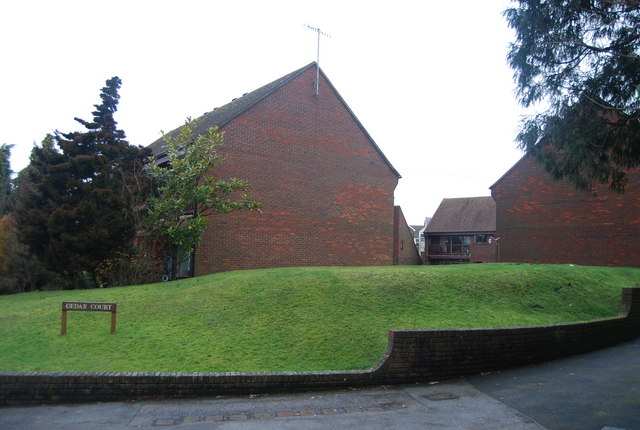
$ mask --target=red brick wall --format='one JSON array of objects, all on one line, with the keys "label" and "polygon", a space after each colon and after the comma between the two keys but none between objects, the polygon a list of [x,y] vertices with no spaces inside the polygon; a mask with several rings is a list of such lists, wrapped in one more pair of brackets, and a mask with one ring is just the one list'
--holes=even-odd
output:
[{"label": "red brick wall", "polygon": [[421,265],[422,261],[414,242],[413,233],[410,229],[408,223],[407,223],[400,206],[394,206],[394,230],[393,247],[394,251],[393,260],[393,264],[398,265]]},{"label": "red brick wall", "polygon": [[561,182],[554,182],[538,163],[526,156],[492,187],[492,195],[496,202],[496,222],[500,261],[554,263],[572,263],[585,265],[640,266],[640,169],[630,172],[628,190],[623,194],[614,193],[604,186],[597,186],[594,193],[580,192]]},{"label": "red brick wall", "polygon": [[497,252],[497,244],[494,240],[492,243],[485,243],[475,244],[475,235],[472,235],[470,245],[470,256],[471,254],[470,263],[485,263],[496,262]]},{"label": "red brick wall", "polygon": [[250,197],[265,204],[261,212],[212,216],[196,254],[195,275],[228,270],[311,265],[391,265],[393,256],[393,194],[398,178],[354,120],[330,85],[321,76],[320,95],[314,97],[315,68],[311,67],[282,87],[223,127],[225,144],[221,150],[229,156],[215,174],[219,178],[238,177],[250,181]]}]

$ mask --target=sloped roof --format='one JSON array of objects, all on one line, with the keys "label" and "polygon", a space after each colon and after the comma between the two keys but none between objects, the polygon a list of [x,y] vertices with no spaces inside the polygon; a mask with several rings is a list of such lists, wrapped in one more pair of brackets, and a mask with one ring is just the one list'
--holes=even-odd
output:
[{"label": "sloped roof", "polygon": [[[198,133],[202,133],[212,126],[221,127],[252,107],[311,67],[318,67],[315,61],[307,65],[249,93],[247,93],[229,103],[204,114],[197,119],[200,121],[195,131]],[[379,154],[395,175],[399,178],[402,177],[386,157],[329,80],[320,68],[321,75],[331,87],[352,118],[369,140]],[[148,146],[155,157],[162,155],[164,151],[163,144],[163,138],[160,138]],[[175,135],[179,129],[175,129],[166,134]]]},{"label": "sloped roof", "polygon": [[491,196],[485,196],[481,197],[455,198],[444,198],[424,231],[428,234],[443,233],[462,233],[485,232],[495,232],[496,228],[496,209],[495,202]]},{"label": "sloped roof", "polygon": [[[225,124],[233,119],[297,76],[307,69],[315,64],[315,62],[307,65],[268,84],[238,98],[199,117],[200,123],[195,131],[200,133],[205,131],[212,126],[216,126],[221,127]],[[163,152],[163,138],[160,138],[148,146],[155,156]],[[178,132],[176,129],[166,134],[172,134]]]}]

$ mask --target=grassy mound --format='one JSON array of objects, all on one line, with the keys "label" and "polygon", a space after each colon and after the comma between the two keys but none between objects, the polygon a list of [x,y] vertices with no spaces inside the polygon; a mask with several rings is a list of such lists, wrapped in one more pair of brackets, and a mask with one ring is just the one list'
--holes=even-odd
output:
[{"label": "grassy mound", "polygon": [[[230,272],[169,283],[97,290],[38,292],[0,297],[0,371],[254,372],[365,369],[376,363],[386,349],[388,329],[414,329],[519,326],[593,320],[617,315],[620,303],[620,289],[640,283],[640,269],[591,267],[563,265],[484,264],[479,265],[383,267],[329,267],[276,269]],[[118,302],[117,334],[110,334],[110,314],[102,312],[68,312],[68,336],[60,336],[61,301]]]}]

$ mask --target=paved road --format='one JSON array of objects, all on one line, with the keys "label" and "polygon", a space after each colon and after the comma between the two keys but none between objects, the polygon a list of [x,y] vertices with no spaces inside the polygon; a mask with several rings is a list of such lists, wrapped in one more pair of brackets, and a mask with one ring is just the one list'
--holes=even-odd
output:
[{"label": "paved road", "polygon": [[152,401],[0,408],[0,429],[5,430],[89,430],[147,428],[154,429],[302,429],[340,429],[347,428],[370,429],[513,429],[540,430],[549,429],[640,430],[640,338],[634,342],[576,357],[544,364],[440,383],[384,387],[373,389],[263,396],[241,396],[183,400]]},{"label": "paved road", "polygon": [[599,430],[607,427],[640,430],[640,337],[631,342],[582,355],[539,365],[508,370],[485,376],[476,376],[468,379],[476,388],[498,400],[531,417],[544,426],[550,429],[575,430]]}]

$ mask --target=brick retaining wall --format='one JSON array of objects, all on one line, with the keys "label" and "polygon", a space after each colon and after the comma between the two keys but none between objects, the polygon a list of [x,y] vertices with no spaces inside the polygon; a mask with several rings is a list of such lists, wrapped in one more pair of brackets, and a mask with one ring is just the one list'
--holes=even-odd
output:
[{"label": "brick retaining wall", "polygon": [[623,288],[620,316],[600,321],[546,326],[477,329],[427,330],[390,331],[387,351],[377,365],[365,371],[320,372],[300,373],[151,373],[0,373],[0,405],[101,401],[111,401],[148,398],[209,396],[221,394],[238,394],[327,389],[385,384],[434,381],[551,360],[617,344],[640,336],[640,288]]}]

